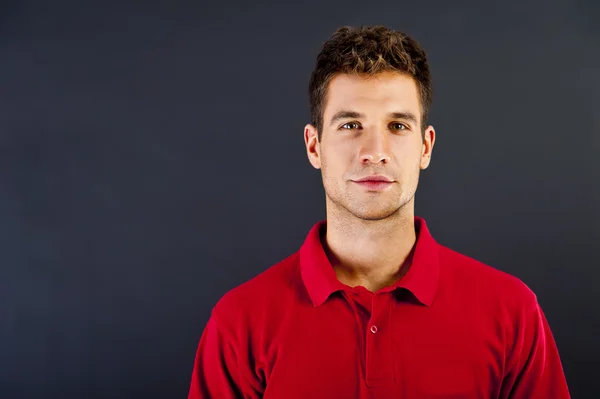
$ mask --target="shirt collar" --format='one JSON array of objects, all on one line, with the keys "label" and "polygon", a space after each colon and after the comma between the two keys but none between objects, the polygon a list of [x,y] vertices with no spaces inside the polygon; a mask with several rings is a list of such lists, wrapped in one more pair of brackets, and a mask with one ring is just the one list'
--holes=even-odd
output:
[{"label": "shirt collar", "polygon": [[[415,216],[414,221],[417,238],[412,257],[412,262],[406,275],[398,281],[394,288],[403,288],[410,291],[422,305],[431,306],[438,286],[439,270],[439,245],[431,235],[423,217]],[[302,279],[314,306],[320,306],[333,293],[348,287],[339,281],[331,265],[323,248],[321,240],[326,230],[326,220],[318,222],[312,227],[299,251],[300,259],[300,266]]]}]

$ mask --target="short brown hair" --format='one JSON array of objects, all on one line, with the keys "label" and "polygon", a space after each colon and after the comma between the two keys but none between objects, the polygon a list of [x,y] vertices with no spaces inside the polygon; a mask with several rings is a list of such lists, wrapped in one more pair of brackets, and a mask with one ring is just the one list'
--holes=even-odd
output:
[{"label": "short brown hair", "polygon": [[421,122],[423,132],[426,125],[430,106],[432,101],[432,86],[429,68],[425,52],[415,40],[406,34],[391,29],[381,25],[374,26],[363,26],[358,28],[347,26],[337,29],[330,38],[326,41],[317,57],[315,68],[311,75],[309,86],[310,115],[312,124],[317,128],[319,141],[321,140],[323,124],[323,114],[327,97],[327,89],[330,81],[337,74],[344,73],[373,75],[385,71],[395,71],[409,75],[415,79],[419,89],[422,108],[422,117]]}]

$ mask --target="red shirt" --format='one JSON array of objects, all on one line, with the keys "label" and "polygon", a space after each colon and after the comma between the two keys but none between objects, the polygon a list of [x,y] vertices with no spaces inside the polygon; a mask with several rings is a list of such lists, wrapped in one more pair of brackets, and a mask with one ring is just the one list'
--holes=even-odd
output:
[{"label": "red shirt", "polygon": [[519,279],[438,244],[429,233],[424,219],[415,216],[416,241],[408,273],[394,285],[372,293],[361,286],[351,288],[338,280],[321,244],[327,221],[320,221],[312,228],[300,250],[250,280],[227,292],[216,304],[199,343],[188,398],[263,398],[267,399],[368,398],[484,398],[545,399],[570,397],[556,345],[547,322],[534,293]]}]

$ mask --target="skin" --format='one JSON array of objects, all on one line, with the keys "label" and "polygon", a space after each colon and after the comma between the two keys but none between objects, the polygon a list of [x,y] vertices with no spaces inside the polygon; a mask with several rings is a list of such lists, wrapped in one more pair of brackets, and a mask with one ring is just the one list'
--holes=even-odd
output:
[{"label": "skin", "polygon": [[[384,72],[374,75],[362,75],[338,74],[330,81],[323,116],[323,133],[319,143],[316,126],[305,125],[304,136],[308,158],[313,167],[321,170],[326,200],[327,230],[322,240],[324,249],[340,281],[351,287],[360,285],[372,292],[394,284],[406,273],[409,257],[416,242],[416,233],[414,227],[414,200],[421,169],[428,168],[435,139],[435,132],[433,126],[421,127],[421,103],[417,85],[412,77],[396,72]],[[383,191],[371,191],[353,181],[374,174],[383,175],[395,181]],[[341,111],[351,111],[361,115],[348,115],[332,120]],[[399,112],[406,115],[392,115]]]}]

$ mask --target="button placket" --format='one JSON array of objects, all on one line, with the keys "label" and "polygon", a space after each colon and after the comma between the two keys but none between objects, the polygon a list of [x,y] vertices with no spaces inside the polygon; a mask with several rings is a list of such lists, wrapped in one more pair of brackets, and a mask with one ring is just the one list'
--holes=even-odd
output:
[{"label": "button placket", "polygon": [[375,384],[378,382],[391,381],[394,377],[394,370],[391,337],[389,329],[388,311],[390,306],[389,293],[380,293],[373,296],[371,311],[371,317],[368,324],[366,342],[366,371],[367,385]]}]

